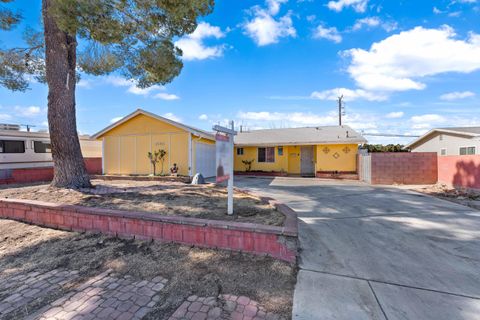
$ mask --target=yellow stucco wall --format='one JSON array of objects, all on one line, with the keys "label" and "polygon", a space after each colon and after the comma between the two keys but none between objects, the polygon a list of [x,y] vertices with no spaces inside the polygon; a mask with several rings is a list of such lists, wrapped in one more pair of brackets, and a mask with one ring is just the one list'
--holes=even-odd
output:
[{"label": "yellow stucco wall", "polygon": [[[104,168],[105,174],[149,174],[153,173],[153,168],[147,156],[147,153],[154,150],[163,149],[167,152],[164,163],[164,173],[168,173],[171,166],[176,162],[179,169],[179,174],[184,175],[189,175],[189,132],[159,120],[141,114],[105,133],[100,139],[104,139],[105,143],[104,148]],[[161,170],[160,162],[157,166],[157,175]]]},{"label": "yellow stucco wall", "polygon": [[[237,155],[237,146],[234,152],[234,165],[235,171],[246,171],[246,167],[241,160],[250,160],[254,159],[251,169],[265,172],[274,171],[279,172],[283,171],[292,174],[300,174],[301,170],[301,146],[283,146],[283,156],[278,156],[278,147],[275,147],[275,162],[271,163],[258,163],[258,147],[243,147],[244,151],[244,155]],[[357,159],[356,161],[358,145],[354,144],[346,145],[319,145],[313,146],[314,150],[315,171],[356,171]],[[334,156],[336,154],[339,156]]]},{"label": "yellow stucco wall", "polygon": [[340,144],[338,145],[317,145],[316,150],[316,171],[336,171],[351,172],[356,171],[357,167],[357,159],[358,145],[354,144]]}]

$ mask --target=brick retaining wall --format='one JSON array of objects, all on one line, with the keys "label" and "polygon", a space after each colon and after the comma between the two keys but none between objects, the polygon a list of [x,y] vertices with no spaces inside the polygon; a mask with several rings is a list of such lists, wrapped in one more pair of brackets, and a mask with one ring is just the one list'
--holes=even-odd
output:
[{"label": "brick retaining wall", "polygon": [[[53,178],[53,167],[36,167],[34,168],[3,169],[2,168],[3,173],[0,179],[0,184],[8,184],[25,183],[38,182],[51,181]],[[102,158],[86,158],[84,159],[87,171],[90,174],[102,174]]]},{"label": "brick retaining wall", "polygon": [[437,167],[437,153],[424,152],[412,153],[371,153],[371,184],[433,184],[437,183],[438,176]]},{"label": "brick retaining wall", "polygon": [[143,212],[135,212],[49,203],[31,200],[5,199],[0,199],[0,218],[6,218],[48,227],[81,232],[96,232],[119,237],[174,242],[204,247],[225,249],[263,255],[265,254],[284,261],[295,262],[297,251],[297,220],[296,213],[285,205],[269,200],[281,212],[287,216],[283,227],[254,224],[201,219],[177,216],[164,216],[156,214]]},{"label": "brick retaining wall", "polygon": [[438,156],[438,181],[451,186],[475,189],[480,189],[480,155],[464,155],[460,156]]}]

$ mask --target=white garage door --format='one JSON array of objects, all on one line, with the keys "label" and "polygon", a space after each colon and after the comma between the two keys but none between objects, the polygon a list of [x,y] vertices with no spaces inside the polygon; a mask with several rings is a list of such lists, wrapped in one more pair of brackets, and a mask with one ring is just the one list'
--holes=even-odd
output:
[{"label": "white garage door", "polygon": [[195,170],[194,174],[201,173],[205,178],[210,177],[215,177],[216,157],[216,146],[213,144],[208,144],[197,142],[196,145],[196,163]]}]

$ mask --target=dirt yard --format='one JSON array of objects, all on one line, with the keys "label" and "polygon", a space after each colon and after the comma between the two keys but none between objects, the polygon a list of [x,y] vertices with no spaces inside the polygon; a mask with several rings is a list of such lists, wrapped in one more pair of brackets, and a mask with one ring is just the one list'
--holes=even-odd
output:
[{"label": "dirt yard", "polygon": [[[286,319],[290,319],[294,286],[296,281],[296,268],[290,265],[270,258],[223,251],[193,248],[179,245],[116,239],[98,235],[67,232],[33,226],[13,221],[0,219],[0,282],[11,276],[22,275],[31,272],[39,273],[61,269],[78,271],[81,280],[98,274],[109,268],[113,269],[115,273],[141,280],[148,280],[160,276],[169,280],[162,292],[159,301],[144,319],[167,319],[186,298],[192,295],[205,297],[226,294],[242,295],[256,300],[269,311],[274,312]],[[36,300],[26,308],[22,308],[22,312],[33,313],[44,305],[58,298],[58,291],[56,296],[48,296]],[[66,286],[65,290],[73,289]]]},{"label": "dirt yard", "polygon": [[456,189],[443,184],[437,184],[433,185],[419,188],[414,188],[414,190],[423,193],[431,195],[439,198],[457,203],[474,208],[475,209],[480,210],[480,190],[478,191]]},{"label": "dirt yard", "polygon": [[283,224],[285,216],[270,205],[261,202],[259,198],[237,192],[235,193],[234,204],[235,216],[226,216],[227,206],[227,193],[225,188],[216,186],[212,184],[200,185],[190,185],[179,182],[115,181],[92,180],[95,188],[78,190],[53,188],[46,184],[25,186],[9,186],[0,188],[0,198],[23,199],[38,200],[48,202],[71,204],[86,206],[125,210],[150,212],[165,215],[177,215],[218,220],[234,220],[240,222],[247,222],[278,226]]}]

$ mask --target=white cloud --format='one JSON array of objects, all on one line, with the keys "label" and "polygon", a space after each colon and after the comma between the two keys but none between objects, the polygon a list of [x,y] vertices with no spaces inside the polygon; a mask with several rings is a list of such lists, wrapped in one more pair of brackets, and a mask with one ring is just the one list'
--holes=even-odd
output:
[{"label": "white cloud", "polygon": [[276,18],[275,17],[279,12],[281,3],[285,3],[287,1],[271,0],[267,0],[267,8],[265,9],[259,6],[255,6],[250,9],[253,14],[252,19],[243,24],[244,33],[248,36],[253,39],[258,46],[263,46],[271,44],[278,43],[281,38],[290,37],[296,37],[296,30],[293,26],[293,23],[291,17],[291,12],[289,12],[284,16]]},{"label": "white cloud", "polygon": [[30,106],[26,107],[16,106],[14,108],[14,112],[18,115],[25,117],[34,117],[38,115],[42,112],[41,108],[37,106]]},{"label": "white cloud", "polygon": [[311,94],[311,98],[323,100],[329,100],[333,101],[338,99],[339,96],[343,95],[346,101],[352,101],[362,99],[370,101],[384,101],[388,99],[388,97],[381,93],[371,92],[361,89],[355,89],[355,90],[344,88],[337,88],[321,91],[315,91]]},{"label": "white cloud", "polygon": [[116,117],[111,119],[110,122],[110,123],[114,123],[124,118],[121,116],[120,117]]},{"label": "white cloud", "polygon": [[317,39],[323,38],[332,41],[336,43],[340,43],[342,41],[342,37],[338,31],[337,28],[333,27],[325,27],[321,25],[319,25],[315,30],[313,37]]},{"label": "white cloud", "polygon": [[327,5],[328,8],[335,11],[339,12],[343,10],[343,9],[347,7],[351,7],[357,12],[362,13],[366,11],[368,0],[339,0],[335,1],[329,1]]},{"label": "white cloud", "polygon": [[153,98],[167,100],[175,100],[181,98],[176,95],[163,92],[157,92],[160,91],[164,91],[166,87],[158,85],[154,85],[150,87],[144,88],[138,88],[135,81],[116,76],[106,76],[104,81],[107,83],[117,87],[127,87],[127,92],[135,95],[139,95],[149,97],[153,94]]},{"label": "white cloud", "polygon": [[275,15],[279,13],[280,9],[280,5],[284,3],[288,2],[288,0],[266,0],[266,1],[270,15]]},{"label": "white cloud", "polygon": [[359,49],[352,49],[344,52],[345,56],[351,59],[348,71],[350,75],[362,89],[374,91],[390,91],[423,90],[427,85],[421,81],[422,77],[432,76],[448,72],[469,73],[480,69],[480,36],[472,32],[466,40],[458,40],[453,29],[447,26],[443,26],[438,29],[428,29],[419,27],[393,35],[379,42],[373,44],[369,50]]},{"label": "white cloud", "polygon": [[154,95],[154,98],[159,99],[171,101],[172,100],[176,100],[180,99],[180,97],[174,94],[170,94],[162,92]]},{"label": "white cloud", "polygon": [[433,127],[446,122],[446,118],[440,115],[436,114],[425,114],[423,115],[411,116],[410,120],[412,123],[412,129],[428,129]]},{"label": "white cloud", "polygon": [[470,91],[465,91],[461,92],[452,92],[441,95],[440,98],[441,100],[450,101],[456,100],[463,99],[475,96],[475,93],[474,93]]},{"label": "white cloud", "polygon": [[206,114],[202,114],[197,118],[200,120],[208,120],[208,116]]},{"label": "white cloud", "polygon": [[182,119],[174,114],[170,112],[168,113],[166,113],[161,116],[168,119],[169,119],[176,122],[181,122]]},{"label": "white cloud", "polygon": [[139,88],[134,80],[131,80],[116,76],[108,76],[106,77],[105,78],[105,82],[114,86],[119,87],[128,87],[127,92],[137,95],[142,95],[146,96],[148,95],[153,91],[159,90],[163,90],[165,88],[164,87],[157,85],[152,86],[147,88]]},{"label": "white cloud", "polygon": [[387,22],[383,21],[378,17],[365,17],[367,18],[358,19],[352,27],[351,29],[352,31],[356,31],[360,30],[364,28],[371,28],[380,27],[384,29],[385,31],[390,32],[394,31],[398,28],[398,24],[396,22],[392,21]]},{"label": "white cloud", "polygon": [[436,7],[433,7],[433,13],[436,14],[442,14],[444,11],[441,10]]},{"label": "white cloud", "polygon": [[85,79],[81,79],[76,85],[76,86],[82,88],[89,89],[93,86],[92,85],[90,81]]},{"label": "white cloud", "polygon": [[400,111],[396,112],[392,112],[388,113],[385,117],[389,119],[393,119],[402,118],[404,116],[404,112]]},{"label": "white cloud", "polygon": [[219,27],[210,25],[208,22],[200,22],[194,32],[182,38],[175,42],[175,45],[183,51],[183,60],[202,60],[222,56],[225,48],[225,45],[208,46],[204,44],[204,39],[209,38],[214,38],[218,39],[222,38],[226,35]]},{"label": "white cloud", "polygon": [[7,121],[12,119],[11,115],[7,114],[0,114],[0,121]]}]

